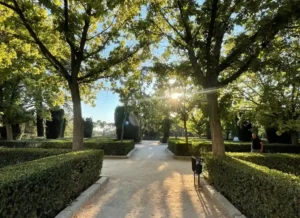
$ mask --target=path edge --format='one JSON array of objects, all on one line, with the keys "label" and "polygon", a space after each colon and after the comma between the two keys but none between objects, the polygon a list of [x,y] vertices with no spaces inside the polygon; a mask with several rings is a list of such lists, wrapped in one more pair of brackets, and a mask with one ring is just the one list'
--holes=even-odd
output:
[{"label": "path edge", "polygon": [[200,177],[204,179],[201,180],[201,190],[212,199],[215,201],[226,211],[230,218],[246,218],[246,216],[241,213],[231,202],[226,199],[223,195],[210,185],[209,185],[207,181],[202,177]]},{"label": "path edge", "polygon": [[129,159],[132,155],[137,149],[136,147],[134,148],[126,155],[121,155],[123,156],[119,155],[120,156],[116,155],[104,155],[104,159]]},{"label": "path edge", "polygon": [[176,155],[171,151],[167,148],[165,149],[167,152],[168,153],[175,159],[180,160],[189,160],[192,158],[189,156],[178,156]]},{"label": "path edge", "polygon": [[71,218],[78,213],[81,208],[86,204],[108,183],[109,179],[109,177],[106,177],[102,176],[102,177],[87,189],[82,193],[81,192],[80,196],[76,199],[68,206],[58,214],[55,218]]},{"label": "path edge", "polygon": [[[224,197],[221,193],[217,191],[210,185],[208,183],[201,175],[202,180],[201,181],[201,190],[212,199],[217,202],[218,206],[219,205],[226,211],[230,218],[246,218],[246,216],[241,213],[233,204]],[[167,148],[165,149],[174,159],[185,160],[192,158],[189,156],[178,156],[176,155],[171,151]]]}]

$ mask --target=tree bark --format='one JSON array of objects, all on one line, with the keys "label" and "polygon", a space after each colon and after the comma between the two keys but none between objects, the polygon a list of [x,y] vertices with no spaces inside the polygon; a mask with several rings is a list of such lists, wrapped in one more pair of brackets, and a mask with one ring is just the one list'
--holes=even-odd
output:
[{"label": "tree bark", "polygon": [[215,92],[207,94],[208,105],[209,113],[210,127],[212,139],[212,148],[214,156],[220,157],[225,156],[225,151],[224,142],[221,125],[220,118],[218,103],[218,96],[217,92]]},{"label": "tree bark", "polygon": [[299,145],[299,135],[297,131],[292,131],[290,132],[292,144],[295,145]]},{"label": "tree bark", "polygon": [[8,141],[13,140],[13,133],[12,126],[13,125],[9,124],[4,125],[6,126],[7,140],[10,140]]},{"label": "tree bark", "polygon": [[82,115],[81,100],[80,96],[79,85],[77,81],[69,81],[69,87],[71,91],[72,100],[73,106],[73,142],[72,149],[75,150],[82,150],[83,148],[83,138],[84,134],[83,121]]}]

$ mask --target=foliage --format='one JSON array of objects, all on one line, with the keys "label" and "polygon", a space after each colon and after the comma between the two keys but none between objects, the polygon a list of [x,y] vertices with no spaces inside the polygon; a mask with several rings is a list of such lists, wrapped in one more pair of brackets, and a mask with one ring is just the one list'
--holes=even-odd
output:
[{"label": "foliage", "polygon": [[209,155],[205,155],[205,166],[208,172],[208,179],[211,184],[237,207],[245,216],[258,218],[271,217],[277,218],[282,217],[291,217],[295,218],[299,216],[300,179],[296,176],[287,174],[248,162],[229,157],[226,157],[222,159],[217,159]]},{"label": "foliage", "polygon": [[[84,141],[84,145],[86,149],[99,149],[103,150],[105,155],[127,155],[135,146],[135,145],[134,141],[130,140],[117,141],[110,139],[92,138]],[[21,140],[15,141],[0,141],[0,146],[8,148],[33,148],[56,149],[72,149],[72,143],[69,138],[68,140],[35,140],[19,141]]]},{"label": "foliage", "polygon": [[[40,52],[43,56],[63,79],[67,84],[72,98],[74,119],[73,126],[73,147],[75,150],[82,149],[83,143],[83,126],[81,106],[81,95],[89,92],[93,85],[87,85],[100,78],[116,78],[127,73],[129,69],[135,69],[137,64],[148,51],[146,39],[149,37],[143,31],[143,25],[140,21],[142,18],[140,11],[141,5],[139,1],[111,2],[71,1],[30,1],[8,0],[0,1],[1,9],[12,11],[15,16],[13,20],[18,23],[21,22],[27,31],[22,37],[30,40],[39,47]],[[60,46],[52,46],[55,44]]]},{"label": "foliage", "polygon": [[93,134],[94,138],[96,136],[108,137],[115,138],[116,132],[115,124],[113,123],[108,123],[104,121],[99,120],[95,122],[94,125],[96,127]]},{"label": "foliage", "polygon": [[0,188],[0,197],[1,201],[0,216],[10,218],[22,217],[26,218],[37,217],[54,217],[65,207],[83,191],[98,179],[102,168],[103,151],[97,151],[92,150],[88,151],[73,152],[41,159],[3,168],[1,169]]},{"label": "foliage", "polygon": [[271,169],[273,169],[281,171],[285,173],[292,174],[297,175],[295,176],[300,176],[300,155],[288,154],[266,154],[244,153],[227,153],[229,156],[243,160],[254,163],[255,164],[265,166]]},{"label": "foliage", "polygon": [[0,151],[0,157],[1,155],[0,162],[0,168],[10,165],[19,164],[25,162],[50,156],[52,156],[64,153],[71,152],[68,150],[59,149],[61,150],[46,149],[42,149],[30,148],[25,149],[19,148],[1,148]]},{"label": "foliage", "polygon": [[92,118],[86,118],[84,121],[84,137],[87,138],[91,138],[93,133],[93,127],[94,127]]},{"label": "foliage", "polygon": [[[0,26],[1,32],[1,47],[6,49],[1,50],[0,60],[2,56],[6,61],[3,61],[0,67],[1,78],[0,81],[0,110],[3,114],[2,120],[5,125],[10,125],[19,124],[34,120],[34,116],[38,114],[40,117],[44,118],[49,117],[48,109],[53,107],[62,104],[64,100],[64,95],[60,87],[62,84],[55,75],[50,76],[50,72],[53,70],[41,55],[36,45],[26,37],[26,31],[20,22],[16,22],[17,16],[11,11],[6,9],[2,6],[0,6],[1,16],[1,22]],[[7,132],[10,138],[11,133]]]},{"label": "foliage", "polygon": [[[168,142],[168,146],[169,150],[173,152],[175,154],[181,156],[186,156],[195,155],[200,152],[200,153],[211,152],[212,150],[212,142],[208,140],[190,139],[189,142],[189,146],[186,146],[186,144],[185,140],[181,139],[169,139]],[[273,153],[295,153],[299,154],[300,152],[300,146],[293,145],[279,144],[264,144],[264,152]],[[250,152],[251,150],[251,143],[235,142],[229,141],[225,141],[225,151],[228,152]]]},{"label": "foliage", "polygon": [[291,140],[294,144],[298,144],[298,135],[297,133],[300,129],[300,123],[299,119],[300,115],[299,93],[300,81],[299,67],[300,67],[298,59],[299,55],[299,43],[298,38],[290,38],[279,36],[263,54],[261,54],[261,59],[257,64],[258,72],[250,74],[247,78],[241,78],[243,79],[235,89],[237,96],[244,99],[240,104],[246,112],[243,119],[250,119],[266,128],[270,127],[277,129],[277,134],[280,135],[287,133],[291,135]]},{"label": "foliage", "polygon": [[211,125],[212,137],[214,147],[213,152],[216,156],[223,156],[225,153],[220,118],[219,106],[217,101],[218,97],[218,93],[217,89],[227,85],[235,80],[252,66],[264,49],[274,40],[275,36],[282,32],[285,27],[293,21],[293,18],[299,18],[300,5],[293,1],[258,1],[254,4],[248,1],[234,1],[230,0],[226,1],[211,0],[199,1],[187,1],[183,0],[175,1],[162,1],[153,0],[147,5],[148,12],[147,17],[150,24],[148,30],[149,34],[159,37],[163,36],[162,40],[167,41],[168,53],[178,53],[182,56],[181,60],[171,64],[167,63],[161,63],[166,69],[173,65],[180,65],[184,62],[187,67],[185,73],[189,75],[194,79],[198,86],[202,86],[207,92],[208,108]]},{"label": "foliage", "polygon": [[275,128],[269,127],[265,129],[266,133],[266,137],[269,143],[278,143],[291,144],[291,137],[289,133],[285,132],[280,135],[277,135],[277,129]]}]

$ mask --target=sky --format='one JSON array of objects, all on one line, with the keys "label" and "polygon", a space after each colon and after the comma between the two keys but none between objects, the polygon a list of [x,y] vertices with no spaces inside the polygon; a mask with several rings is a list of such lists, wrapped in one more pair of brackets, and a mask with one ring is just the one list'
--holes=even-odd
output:
[{"label": "sky", "polygon": [[119,102],[119,98],[118,94],[113,93],[110,91],[102,90],[97,94],[95,102],[96,107],[93,107],[84,103],[82,103],[82,109],[83,117],[90,117],[95,121],[99,120],[108,122],[113,123],[114,123],[114,112],[116,107],[122,104]]}]

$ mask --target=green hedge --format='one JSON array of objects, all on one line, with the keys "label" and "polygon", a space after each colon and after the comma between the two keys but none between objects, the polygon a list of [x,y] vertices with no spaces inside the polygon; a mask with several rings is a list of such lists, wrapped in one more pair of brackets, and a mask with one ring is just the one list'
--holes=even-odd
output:
[{"label": "green hedge", "polygon": [[[97,143],[97,140],[87,140],[85,141],[84,142],[84,148],[89,149],[99,149],[104,150],[104,154],[107,155],[127,155],[135,146],[135,142],[132,140],[124,140],[123,142],[119,141],[107,140],[99,140]],[[37,141],[31,140],[33,141],[27,140],[29,141],[0,141],[0,146],[4,147],[13,148],[35,148],[56,149],[72,149],[72,143],[71,141],[61,140]]]},{"label": "green hedge", "polygon": [[99,150],[86,150],[88,151],[73,152],[32,161],[26,162],[22,164],[2,168],[0,175],[0,217],[11,218],[33,218],[40,217],[47,218],[54,217],[82,192],[97,180],[99,177],[102,166],[103,155],[103,151]]},{"label": "green hedge", "polygon": [[[184,141],[180,139],[169,139],[168,142],[168,149],[174,153],[176,155],[183,156],[187,156],[194,155],[197,151],[204,152],[211,152],[212,150],[212,145],[211,141],[205,140],[192,140],[188,141],[190,142],[188,146],[186,145],[185,141]],[[300,146],[293,145],[279,144],[265,144],[264,147],[264,152],[275,153],[300,153]],[[238,142],[231,142],[225,141],[225,151],[228,152],[250,152],[251,150],[251,144],[249,141],[248,143],[242,142],[236,143]]]},{"label": "green hedge", "polygon": [[280,218],[284,217],[295,218],[299,218],[300,212],[300,178],[294,175],[282,173],[282,172],[241,160],[229,157],[221,159],[217,159],[209,155],[205,156],[205,166],[208,172],[208,181],[230,201],[244,214],[249,218]]},{"label": "green hedge", "polygon": [[50,156],[57,155],[65,153],[70,152],[70,150],[60,149],[59,150],[49,149],[27,148],[0,148],[0,168],[10,165],[12,165],[34,160]]},{"label": "green hedge", "polygon": [[300,155],[292,154],[266,154],[246,153],[228,153],[230,156],[243,160],[251,162],[256,164],[265,166],[271,169],[273,169],[281,171],[287,173],[294,174],[300,176]]}]

